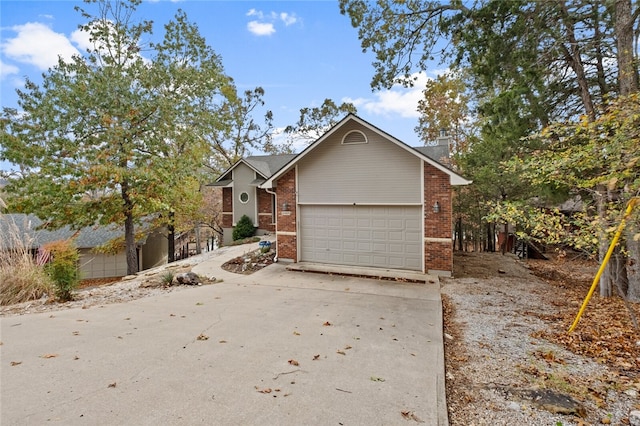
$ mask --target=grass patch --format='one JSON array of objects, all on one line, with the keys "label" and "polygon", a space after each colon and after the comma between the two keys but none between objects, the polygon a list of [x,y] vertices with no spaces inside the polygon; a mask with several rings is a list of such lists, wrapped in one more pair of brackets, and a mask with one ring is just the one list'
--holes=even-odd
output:
[{"label": "grass patch", "polygon": [[0,305],[9,305],[38,299],[45,295],[50,295],[53,291],[53,284],[43,267],[37,264],[32,252],[34,244],[33,237],[26,233],[22,233],[16,223],[6,215],[0,214]]}]

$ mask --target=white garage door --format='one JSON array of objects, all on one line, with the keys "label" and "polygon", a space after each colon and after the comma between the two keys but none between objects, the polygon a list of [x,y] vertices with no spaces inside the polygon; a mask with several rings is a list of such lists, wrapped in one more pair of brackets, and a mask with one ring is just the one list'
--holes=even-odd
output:
[{"label": "white garage door", "polygon": [[300,227],[301,261],[370,267],[416,270],[422,271],[422,249],[421,240],[422,233],[421,208],[417,206],[332,206],[302,205],[300,212]]}]

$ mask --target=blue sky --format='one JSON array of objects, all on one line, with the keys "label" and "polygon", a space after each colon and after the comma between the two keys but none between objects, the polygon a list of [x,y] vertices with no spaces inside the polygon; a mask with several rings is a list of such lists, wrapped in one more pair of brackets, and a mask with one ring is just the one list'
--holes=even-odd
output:
[{"label": "blue sky", "polygon": [[[349,18],[340,14],[338,3],[334,1],[200,1],[145,1],[138,9],[138,18],[154,20],[154,35],[159,38],[164,34],[163,25],[170,20],[178,9],[183,9],[191,22],[195,22],[210,46],[221,56],[226,73],[233,77],[240,91],[260,86],[264,88],[266,107],[273,112],[276,127],[283,128],[297,120],[300,108],[319,106],[326,97],[338,102],[349,101],[355,104],[361,117],[410,145],[421,145],[413,130],[417,123],[416,107],[426,78],[435,76],[436,68],[420,75],[419,84],[413,89],[396,88],[372,93],[370,83],[373,72],[371,53],[363,53],[355,29],[351,27]],[[81,1],[14,1],[0,0],[0,58],[1,106],[18,107],[15,91],[23,86],[25,75],[39,84],[41,74],[54,64],[58,54],[66,57],[82,50],[83,38],[77,31],[78,24],[85,22],[73,6],[85,6]]]}]

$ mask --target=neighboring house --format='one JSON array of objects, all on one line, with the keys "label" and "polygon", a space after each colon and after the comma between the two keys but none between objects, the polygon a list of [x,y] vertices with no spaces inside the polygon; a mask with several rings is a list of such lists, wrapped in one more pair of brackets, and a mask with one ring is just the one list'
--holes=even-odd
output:
[{"label": "neighboring house", "polygon": [[275,194],[258,186],[295,157],[295,154],[252,156],[240,160],[222,174],[212,185],[222,187],[223,194],[222,212],[223,244],[227,244],[232,241],[232,234],[233,228],[242,216],[246,215],[252,220],[258,235],[262,235],[275,232]]},{"label": "neighboring house", "polygon": [[[74,241],[80,255],[80,269],[81,279],[121,277],[127,275],[127,265],[124,249],[115,254],[94,253],[94,249],[105,244],[113,239],[123,237],[124,232],[121,228],[114,225],[106,226],[95,226],[87,227],[77,231],[67,227],[55,230],[38,229],[44,222],[34,215],[14,214],[2,214],[0,218],[0,232],[2,236],[19,233],[21,243],[28,243],[31,249],[36,252],[44,245],[50,242],[68,239],[75,236]],[[147,232],[145,239],[137,240],[139,270],[144,270],[167,263],[168,240],[165,234],[159,230]]]},{"label": "neighboring house", "polygon": [[[241,213],[235,208],[243,205],[242,191],[251,195],[247,188],[254,188],[257,193],[276,194],[270,201],[276,213],[271,221],[275,224],[277,255],[280,260],[357,266],[371,268],[402,269],[449,276],[453,270],[452,226],[452,186],[472,183],[427,155],[434,152],[432,147],[413,148],[358,117],[350,113],[320,138],[280,167],[271,167],[268,173],[259,173],[265,181],[258,180],[258,169],[247,159],[239,161],[217,181],[229,190],[223,200],[224,210],[235,221]],[[256,173],[256,179],[247,183],[252,173]],[[441,147],[436,149],[435,155],[440,155]],[[243,172],[229,175],[236,170]]]}]

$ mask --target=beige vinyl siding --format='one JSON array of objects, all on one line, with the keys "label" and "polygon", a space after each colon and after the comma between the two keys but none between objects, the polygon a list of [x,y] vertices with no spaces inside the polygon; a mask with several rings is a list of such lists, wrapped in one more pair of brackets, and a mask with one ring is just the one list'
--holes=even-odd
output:
[{"label": "beige vinyl siding", "polygon": [[[345,126],[305,156],[298,164],[298,203],[334,204],[420,204],[422,200],[420,176],[421,163],[420,159],[377,134],[371,132],[356,123]],[[351,130],[361,130],[366,136],[369,143],[341,144],[343,136]]]},{"label": "beige vinyl siding", "polygon": [[[233,171],[233,221],[234,226],[242,216],[246,214],[256,226],[258,222],[256,214],[256,207],[257,203],[256,194],[256,187],[248,185],[255,179],[255,171],[244,164],[240,163]],[[246,203],[242,203],[239,198],[242,192],[249,194],[249,201]]]},{"label": "beige vinyl siding", "polygon": [[127,266],[125,253],[121,252],[113,255],[98,253],[93,253],[88,249],[80,249],[80,273],[81,279],[107,278],[110,277],[121,277],[127,275]]}]

